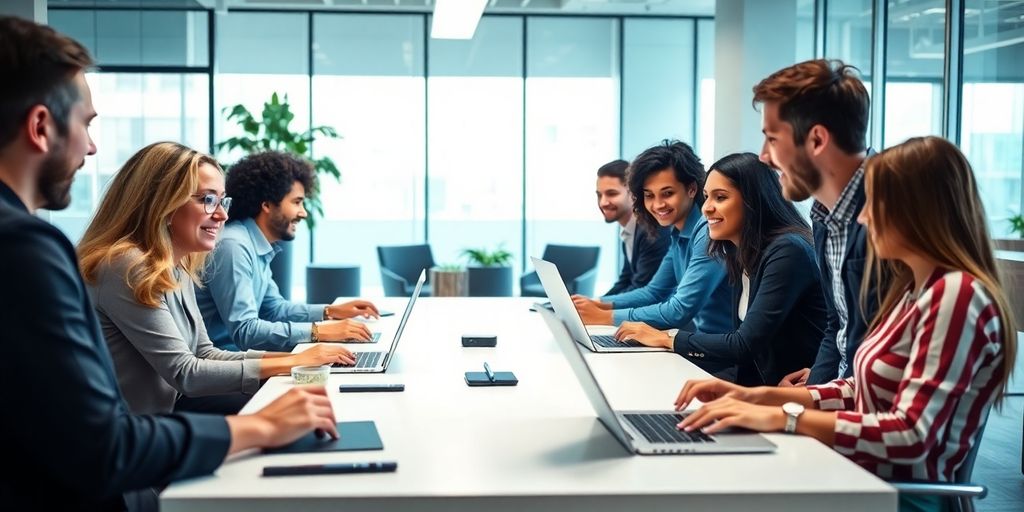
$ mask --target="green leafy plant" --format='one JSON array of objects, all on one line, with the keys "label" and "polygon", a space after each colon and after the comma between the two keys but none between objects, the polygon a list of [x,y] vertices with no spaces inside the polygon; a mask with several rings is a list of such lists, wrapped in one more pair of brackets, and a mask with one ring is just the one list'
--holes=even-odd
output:
[{"label": "green leafy plant", "polygon": [[449,263],[439,264],[434,267],[434,270],[442,272],[461,272],[465,271],[464,265]]},{"label": "green leafy plant", "polygon": [[474,263],[478,265],[486,267],[501,266],[506,266],[510,264],[512,260],[512,253],[506,250],[502,246],[492,252],[485,248],[475,249],[463,249],[462,256],[466,258],[469,263]]},{"label": "green leafy plant", "polygon": [[1024,214],[1015,214],[1007,219],[1011,226],[1011,232],[1017,234],[1017,237],[1024,238]]},{"label": "green leafy plant", "polygon": [[[289,126],[295,117],[289,106],[287,95],[283,97],[283,101],[275,91],[268,102],[264,103],[260,119],[256,118],[246,107],[240,104],[223,109],[227,120],[234,122],[243,129],[244,135],[231,137],[214,145],[217,152],[239,150],[249,154],[267,151],[279,151],[286,152],[305,159],[311,163],[317,174],[332,176],[336,181],[340,181],[340,171],[332,159],[328,157],[312,158],[311,151],[311,144],[317,136],[333,139],[341,138],[333,127],[317,126],[303,132],[294,132]],[[308,199],[306,204],[309,214],[306,220],[311,229],[315,226],[316,218],[324,214],[318,191],[307,191]]]}]

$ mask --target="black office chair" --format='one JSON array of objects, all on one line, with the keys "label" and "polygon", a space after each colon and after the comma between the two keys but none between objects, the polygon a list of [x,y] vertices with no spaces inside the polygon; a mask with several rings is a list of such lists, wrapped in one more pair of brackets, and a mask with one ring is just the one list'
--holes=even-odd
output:
[{"label": "black office chair", "polygon": [[[429,245],[424,245],[398,246],[378,246],[377,249],[382,280],[385,296],[398,296],[407,297],[411,296],[420,273],[425,269],[429,269],[436,266]],[[429,283],[424,283],[420,296],[430,296],[432,291]]]},{"label": "black office chair", "polygon": [[[548,244],[545,248],[542,259],[555,264],[570,294],[578,294],[588,296],[593,295],[597,274],[597,269],[600,247],[596,246],[577,246]],[[535,271],[522,275],[520,282],[522,296],[545,297],[546,294]]]},{"label": "black office chair", "polygon": [[943,497],[948,501],[950,511],[957,512],[975,512],[974,499],[982,499],[988,494],[985,486],[971,483],[971,477],[984,432],[984,426],[978,433],[977,441],[968,454],[963,463],[954,475],[954,482],[950,483],[938,482],[889,482],[900,494],[923,495],[933,495]]}]

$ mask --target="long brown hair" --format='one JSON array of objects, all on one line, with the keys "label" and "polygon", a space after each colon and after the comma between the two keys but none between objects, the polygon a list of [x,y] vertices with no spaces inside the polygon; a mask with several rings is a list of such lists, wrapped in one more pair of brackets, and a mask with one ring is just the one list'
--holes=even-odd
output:
[{"label": "long brown hair", "polygon": [[[1015,361],[1017,336],[1015,320],[1001,285],[990,240],[985,213],[970,164],[957,147],[942,138],[930,136],[910,139],[868,159],[865,172],[865,187],[873,222],[871,229],[879,238],[888,230],[897,231],[909,247],[945,268],[964,272],[979,280],[996,304],[999,313],[1003,347],[1002,380],[999,389],[999,397],[1003,395]],[[886,272],[891,278],[887,291],[878,290],[880,307],[878,315],[871,322],[870,331],[879,326],[898,303],[905,292],[914,282],[913,274],[906,265],[894,260],[882,261],[876,256],[873,241],[869,246],[866,266],[879,281]],[[869,279],[863,279],[861,291],[862,302],[867,298]]]},{"label": "long brown hair", "polygon": [[[176,263],[173,259],[173,249],[168,224],[175,211],[189,201],[199,184],[199,169],[202,164],[209,164],[220,169],[216,161],[209,156],[173,142],[158,142],[145,147],[130,158],[114,177],[78,248],[82,275],[87,283],[95,284],[101,268],[115,259],[139,250],[143,257],[128,264],[129,284],[138,303],[156,308],[164,293],[178,286],[172,271]],[[199,273],[203,267],[207,253],[187,254],[181,265],[195,283],[199,283]]]}]

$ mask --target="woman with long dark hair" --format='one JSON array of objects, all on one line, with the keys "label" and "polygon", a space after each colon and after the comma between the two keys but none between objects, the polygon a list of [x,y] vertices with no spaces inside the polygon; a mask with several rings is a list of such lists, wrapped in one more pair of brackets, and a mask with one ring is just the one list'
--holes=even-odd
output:
[{"label": "woman with long dark hair", "polygon": [[783,198],[777,174],[750,152],[726,156],[712,165],[705,181],[703,213],[708,220],[711,255],[725,262],[730,281],[734,284],[733,330],[720,334],[660,331],[642,323],[623,323],[616,335],[618,339],[635,339],[649,346],[664,346],[702,366],[736,366],[735,382],[748,385],[775,383],[790,372],[806,367],[814,361],[826,324],[825,304],[808,225],[791,203]]}]

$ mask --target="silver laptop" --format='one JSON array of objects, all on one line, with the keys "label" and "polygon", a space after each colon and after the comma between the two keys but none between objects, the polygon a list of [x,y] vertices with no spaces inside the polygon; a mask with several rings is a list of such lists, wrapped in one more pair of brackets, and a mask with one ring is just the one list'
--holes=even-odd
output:
[{"label": "silver laptop", "polygon": [[331,373],[385,373],[394,356],[396,349],[412,310],[424,284],[426,275],[424,269],[418,278],[416,286],[408,302],[390,347],[388,351],[353,351],[356,360],[355,364],[346,366],[338,364],[332,365]]},{"label": "silver laptop", "polygon": [[[554,312],[568,328],[573,339],[590,350],[596,352],[665,352],[670,350],[662,347],[648,347],[634,340],[617,341],[613,335],[592,335],[588,333],[556,266],[548,261],[533,257],[532,262]],[[541,307],[535,305],[533,309]]]},{"label": "silver laptop", "polygon": [[570,336],[565,324],[545,308],[537,308],[538,312],[544,319],[596,412],[600,421],[628,452],[645,455],[682,454],[753,453],[775,452],[776,446],[760,434],[736,431],[721,433],[709,436],[698,431],[688,432],[680,431],[676,426],[686,413],[674,411],[614,411],[611,407],[592,372],[583,354]]}]

